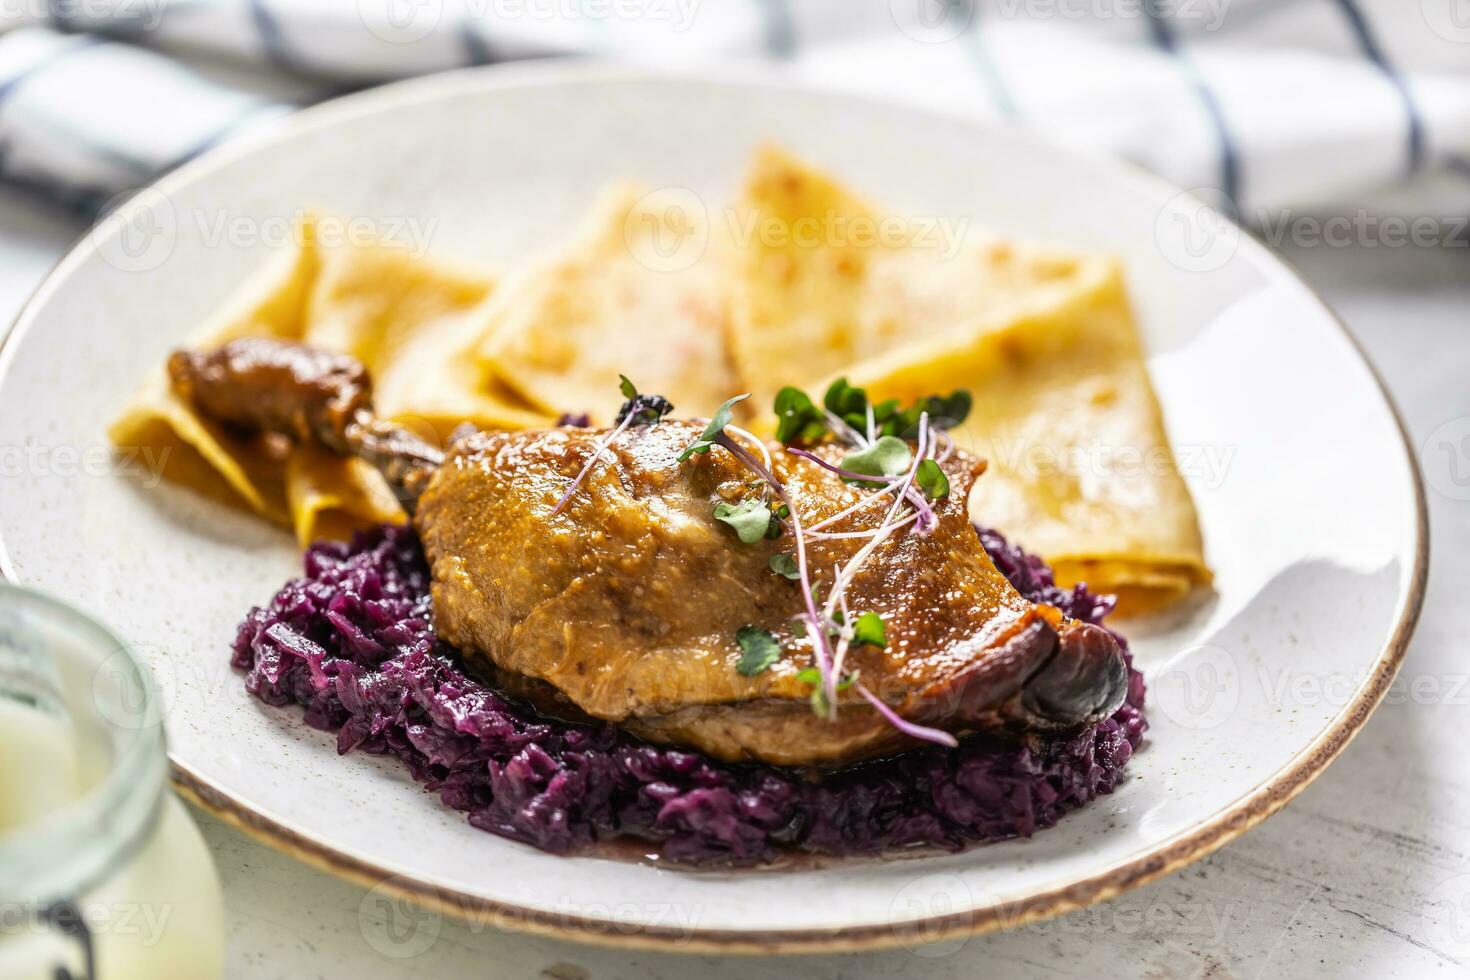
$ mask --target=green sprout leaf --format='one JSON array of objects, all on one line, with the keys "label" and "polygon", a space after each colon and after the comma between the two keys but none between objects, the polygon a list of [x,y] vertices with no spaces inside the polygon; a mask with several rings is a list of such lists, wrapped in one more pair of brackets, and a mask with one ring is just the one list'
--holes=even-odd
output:
[{"label": "green sprout leaf", "polygon": [[842,460],[842,468],[862,475],[891,477],[906,473],[912,461],[912,453],[906,442],[894,436],[882,436],[866,448],[848,453]]},{"label": "green sprout leaf", "polygon": [[638,397],[638,391],[634,385],[626,375],[619,374],[620,382],[619,388],[621,393],[625,399],[632,399]]},{"label": "green sprout leaf", "polygon": [[938,463],[933,459],[924,459],[919,465],[916,475],[917,482],[930,500],[938,500],[946,498],[950,491],[949,481]]},{"label": "green sprout leaf", "polygon": [[805,392],[793,387],[785,387],[778,392],[773,407],[778,420],[777,439],[785,445],[815,442],[827,432],[826,422],[820,411]]},{"label": "green sprout leaf", "polygon": [[853,621],[853,641],[858,645],[866,644],[881,647],[886,647],[886,626],[880,615],[870,611],[861,614]]},{"label": "green sprout leaf", "polygon": [[719,438],[723,436],[725,427],[732,422],[732,406],[750,396],[746,393],[730,398],[719,407],[704,431],[696,441],[684,449],[678,457],[679,462],[685,461],[694,454],[707,454]]},{"label": "green sprout leaf", "polygon": [[860,418],[866,426],[866,412],[868,404],[868,398],[864,389],[850,385],[846,378],[838,378],[828,389],[824,397],[824,404],[827,410],[845,419]]},{"label": "green sprout leaf", "polygon": [[799,565],[791,555],[780,553],[771,556],[768,563],[770,570],[776,574],[791,580],[797,580],[799,576]]},{"label": "green sprout leaf", "polygon": [[759,541],[768,536],[774,517],[767,505],[758,499],[747,499],[734,504],[723,502],[716,504],[713,511],[713,517],[733,527],[742,543],[751,544]]},{"label": "green sprout leaf", "polygon": [[931,424],[942,429],[954,428],[964,422],[972,409],[973,400],[969,390],[957,389],[946,398],[938,396],[930,396],[927,400],[926,409],[929,414]]},{"label": "green sprout leaf", "polygon": [[[827,697],[827,693],[818,668],[812,667],[803,670],[796,675],[798,681],[811,685],[813,689],[809,697],[813,712],[820,717],[829,719],[833,717],[834,713]],[[839,692],[847,690],[858,678],[858,671],[853,671],[838,680],[837,688]]]},{"label": "green sprout leaf", "polygon": [[774,635],[768,631],[752,626],[743,626],[736,632],[736,641],[742,654],[736,668],[738,673],[744,676],[754,676],[766,670],[781,657],[781,648]]},{"label": "green sprout leaf", "polygon": [[[821,681],[821,674],[819,669],[815,667],[810,667],[799,672],[796,676],[797,681],[811,685],[819,685]],[[858,672],[854,671],[839,679],[837,687],[838,691],[848,690],[858,678]]]},{"label": "green sprout leaf", "polygon": [[946,397],[934,395],[919,399],[907,409],[890,411],[886,415],[875,410],[879,433],[912,439],[917,433],[917,428],[921,414],[928,412],[930,423],[933,427],[946,430],[958,426],[967,418],[972,406],[972,397],[967,390],[958,389]]}]

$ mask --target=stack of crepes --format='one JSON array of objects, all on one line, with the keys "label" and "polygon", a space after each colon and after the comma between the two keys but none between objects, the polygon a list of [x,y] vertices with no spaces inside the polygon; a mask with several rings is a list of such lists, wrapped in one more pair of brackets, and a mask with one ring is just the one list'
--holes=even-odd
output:
[{"label": "stack of crepes", "polygon": [[[990,463],[971,498],[972,515],[1047,559],[1064,585],[1084,580],[1096,591],[1116,593],[1122,612],[1146,613],[1210,581],[1193,502],[1174,462],[1117,261],[1105,256],[1061,254],[996,239],[938,240],[929,227],[881,212],[822,173],[773,146],[757,151],[739,202],[717,218],[629,184],[607,189],[573,239],[495,278],[413,258],[400,248],[320,243],[308,218],[294,247],[187,345],[205,348],[248,334],[290,339],[353,354],[373,373],[377,413],[441,441],[462,422],[485,428],[543,427],[586,412],[595,426],[609,424],[620,403],[619,374],[671,400],[681,416],[705,416],[734,392],[753,392],[751,426],[769,428],[772,397],[784,385],[803,387],[818,401],[829,382],[843,375],[877,401],[969,389],[975,408],[953,438]],[[165,477],[293,528],[301,543],[404,517],[375,470],[319,449],[224,431],[171,394],[161,366],[109,432],[117,446],[167,449]]]}]

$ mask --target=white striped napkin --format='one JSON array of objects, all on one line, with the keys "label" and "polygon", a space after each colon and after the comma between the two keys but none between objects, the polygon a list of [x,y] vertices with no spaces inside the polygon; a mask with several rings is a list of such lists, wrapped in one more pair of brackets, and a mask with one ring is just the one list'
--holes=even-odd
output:
[{"label": "white striped napkin", "polygon": [[0,0],[0,180],[79,208],[91,208],[250,128],[273,125],[299,104],[396,77],[513,59],[581,54],[643,63],[696,65],[730,59],[770,59],[815,84],[912,100],[918,106],[1007,118],[1056,140],[1128,159],[1186,188],[1219,190],[1248,218],[1278,209],[1374,208],[1448,217],[1470,212],[1470,0]]}]

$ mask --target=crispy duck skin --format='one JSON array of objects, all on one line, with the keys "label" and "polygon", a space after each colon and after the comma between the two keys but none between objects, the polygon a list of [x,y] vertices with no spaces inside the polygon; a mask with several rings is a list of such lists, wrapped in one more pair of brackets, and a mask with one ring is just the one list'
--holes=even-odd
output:
[{"label": "crispy duck skin", "polygon": [[[792,550],[791,533],[747,545],[712,514],[715,504],[754,496],[760,486],[740,461],[720,449],[679,462],[677,456],[703,429],[694,423],[667,420],[623,432],[559,513],[554,507],[607,431],[576,428],[469,434],[457,439],[437,469],[419,454],[404,492],[422,489],[413,518],[431,565],[436,631],[487,679],[555,714],[608,720],[651,740],[688,745],[725,760],[832,767],[919,745],[889,723],[851,688],[839,694],[835,721],[811,711],[812,685],[797,676],[813,664],[810,646],[792,622],[804,609],[797,584],[770,571],[771,555]],[[1126,695],[1128,675],[1118,644],[1107,631],[1021,598],[989,560],[970,525],[965,501],[984,464],[958,450],[943,464],[952,492],[934,505],[936,524],[928,534],[896,533],[875,549],[846,589],[849,609],[883,616],[887,645],[853,647],[846,662],[869,690],[910,721],[951,731],[1068,732],[1110,716]],[[272,341],[235,341],[251,347],[178,358],[174,383],[204,411],[221,399],[202,392],[229,386],[227,420],[238,426],[283,431],[355,453],[362,427],[392,428],[371,419],[365,375],[351,383],[363,391],[345,399],[340,386],[280,381],[283,362],[304,363],[297,347]],[[872,493],[845,483],[817,465],[770,445],[775,471],[807,527]],[[752,625],[774,633],[785,652],[775,664],[753,676],[740,675],[736,631]],[[807,542],[813,578],[822,583],[863,545],[863,539],[818,539]],[[880,504],[822,528],[836,533],[872,527]],[[251,378],[262,378],[264,409],[252,409]]]}]

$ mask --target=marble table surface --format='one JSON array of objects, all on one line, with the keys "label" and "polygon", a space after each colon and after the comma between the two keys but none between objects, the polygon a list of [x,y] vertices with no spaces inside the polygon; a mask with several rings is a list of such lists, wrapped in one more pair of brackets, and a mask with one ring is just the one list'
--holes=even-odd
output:
[{"label": "marble table surface", "polygon": [[[297,863],[195,810],[223,880],[228,914],[227,975],[232,978],[309,978],[542,977],[557,980],[686,977],[967,978],[1136,976],[1154,978],[1452,977],[1470,974],[1470,755],[1461,746],[1470,722],[1470,606],[1463,583],[1470,573],[1470,442],[1457,436],[1470,430],[1470,248],[1359,243],[1338,248],[1321,241],[1314,247],[1289,246],[1283,254],[1319,288],[1365,346],[1399,402],[1426,471],[1432,533],[1432,571],[1422,619],[1394,693],[1337,762],[1285,810],[1208,859],[1112,902],[1021,930],[909,951],[778,959],[700,957],[602,950],[429,916]],[[12,315],[82,226],[55,211],[0,196],[0,323]]]}]

